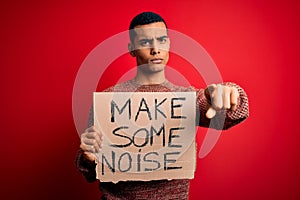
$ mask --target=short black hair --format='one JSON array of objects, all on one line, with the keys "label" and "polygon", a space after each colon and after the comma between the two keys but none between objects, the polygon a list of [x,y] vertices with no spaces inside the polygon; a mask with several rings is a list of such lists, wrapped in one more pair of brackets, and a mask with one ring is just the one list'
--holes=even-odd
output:
[{"label": "short black hair", "polygon": [[158,22],[163,22],[167,29],[167,25],[164,19],[159,15],[153,12],[142,12],[134,17],[131,22],[129,28],[129,33],[131,42],[133,42],[136,35],[134,28],[139,25],[144,25],[153,23]]}]

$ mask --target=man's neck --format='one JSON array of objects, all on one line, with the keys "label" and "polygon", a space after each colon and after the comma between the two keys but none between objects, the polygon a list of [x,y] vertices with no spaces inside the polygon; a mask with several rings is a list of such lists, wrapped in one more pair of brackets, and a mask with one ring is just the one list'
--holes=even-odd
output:
[{"label": "man's neck", "polygon": [[134,79],[135,82],[141,85],[147,85],[160,84],[166,81],[164,71],[161,71],[161,72],[149,74],[137,73],[136,77]]}]

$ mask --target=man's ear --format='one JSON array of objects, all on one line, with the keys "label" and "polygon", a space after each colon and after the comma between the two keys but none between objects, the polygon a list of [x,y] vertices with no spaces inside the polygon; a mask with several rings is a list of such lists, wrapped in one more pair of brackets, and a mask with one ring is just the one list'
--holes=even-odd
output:
[{"label": "man's ear", "polygon": [[128,43],[128,50],[131,56],[134,57],[136,56],[134,51],[134,47],[132,43]]}]

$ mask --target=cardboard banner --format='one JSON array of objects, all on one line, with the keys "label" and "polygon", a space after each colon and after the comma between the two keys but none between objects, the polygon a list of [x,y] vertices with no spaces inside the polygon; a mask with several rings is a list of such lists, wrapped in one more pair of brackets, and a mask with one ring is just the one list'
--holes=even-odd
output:
[{"label": "cardboard banner", "polygon": [[97,160],[96,170],[98,179],[103,182],[114,182],[132,180],[139,180],[143,181],[165,179],[190,179],[194,177],[196,157],[195,146],[195,115],[196,97],[195,92],[132,92],[96,92],[94,95],[94,124],[104,135],[103,147],[100,153],[96,154]]}]

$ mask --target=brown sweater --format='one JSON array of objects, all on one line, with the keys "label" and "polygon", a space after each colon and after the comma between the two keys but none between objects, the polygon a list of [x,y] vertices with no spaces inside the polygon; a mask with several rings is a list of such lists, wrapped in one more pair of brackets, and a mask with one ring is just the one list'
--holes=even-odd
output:
[{"label": "brown sweater", "polygon": [[[131,80],[124,83],[119,84],[104,91],[105,92],[179,92],[196,91],[197,97],[197,116],[197,121],[199,126],[206,127],[210,126],[216,129],[227,129],[239,123],[247,118],[249,114],[248,105],[248,99],[246,94],[242,88],[233,83],[223,83],[226,85],[230,85],[236,87],[240,94],[238,103],[238,107],[236,111],[226,111],[224,110],[218,111],[216,116],[211,120],[206,118],[205,114],[209,104],[205,97],[203,89],[196,89],[192,87],[185,87],[177,86],[167,81],[161,84],[149,85],[140,85],[133,81],[135,80]],[[100,191],[102,192],[102,199],[109,199],[113,200],[124,199],[154,199],[158,200],[175,199],[188,199],[189,185],[189,180],[183,179],[173,180],[144,181],[146,182],[138,181],[134,181],[118,182],[117,184],[104,182],[99,184]],[[80,149],[77,154],[76,159],[76,165],[78,169],[85,177],[88,182],[96,181],[96,172],[95,170],[96,164],[86,159],[82,150]],[[93,126],[93,114],[91,111],[88,126]],[[225,117],[225,124],[219,122],[221,118]]]}]

